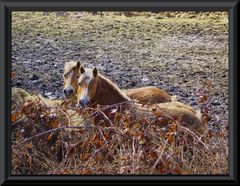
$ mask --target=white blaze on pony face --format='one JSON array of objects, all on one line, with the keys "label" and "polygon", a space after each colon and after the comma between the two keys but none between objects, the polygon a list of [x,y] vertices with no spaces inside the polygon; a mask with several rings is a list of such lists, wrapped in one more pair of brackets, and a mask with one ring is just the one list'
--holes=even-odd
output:
[{"label": "white blaze on pony face", "polygon": [[81,72],[81,74],[78,80],[79,85],[78,86],[77,95],[77,99],[78,103],[77,106],[80,107],[85,107],[92,103],[92,101],[96,93],[96,77],[93,73],[93,71],[89,69],[87,70],[85,70],[82,66],[80,70]]},{"label": "white blaze on pony face", "polygon": [[74,71],[73,69],[72,71],[64,76],[65,82],[65,86],[63,87],[67,88],[68,88],[68,87],[73,89],[73,87],[71,83],[72,77],[73,79]]},{"label": "white blaze on pony face", "polygon": [[64,90],[63,88],[64,95],[66,99],[70,99],[74,96],[75,96],[77,91],[78,85],[79,71],[80,66],[80,62],[76,62],[72,61],[65,64],[65,69],[63,79],[64,77]]}]

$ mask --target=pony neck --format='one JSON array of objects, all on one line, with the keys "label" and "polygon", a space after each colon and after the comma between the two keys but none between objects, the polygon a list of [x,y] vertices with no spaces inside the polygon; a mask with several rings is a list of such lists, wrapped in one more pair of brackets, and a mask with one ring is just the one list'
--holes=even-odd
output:
[{"label": "pony neck", "polygon": [[95,103],[101,105],[110,105],[115,104],[122,103],[130,101],[130,98],[123,93],[115,84],[105,77],[99,74],[96,81],[97,81],[97,87]]}]

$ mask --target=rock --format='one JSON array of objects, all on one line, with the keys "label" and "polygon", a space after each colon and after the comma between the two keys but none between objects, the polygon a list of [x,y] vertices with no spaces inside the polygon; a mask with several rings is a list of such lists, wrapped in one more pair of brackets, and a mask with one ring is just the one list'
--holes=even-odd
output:
[{"label": "rock", "polygon": [[17,83],[16,81],[16,86],[22,86],[24,84],[20,81],[18,81]]},{"label": "rock", "polygon": [[145,76],[140,80],[144,83],[145,83],[149,82],[149,78],[146,76]]},{"label": "rock", "polygon": [[211,104],[215,106],[221,105],[220,104],[218,100],[217,100],[216,100]]},{"label": "rock", "polygon": [[44,90],[47,88],[46,84],[42,84],[38,87],[41,89],[45,89]]},{"label": "rock", "polygon": [[181,96],[187,98],[188,96],[188,94],[184,92],[183,93],[182,91]]},{"label": "rock", "polygon": [[34,73],[30,78],[30,80],[34,81],[32,80],[38,80],[40,78],[36,75]]},{"label": "rock", "polygon": [[190,105],[195,106],[199,105],[198,104],[196,101],[192,101],[191,100]]},{"label": "rock", "polygon": [[38,80],[34,80],[32,81],[33,85],[35,85],[39,84]]},{"label": "rock", "polygon": [[50,96],[54,93],[52,92],[49,92],[45,93],[45,96]]},{"label": "rock", "polygon": [[46,95],[45,96],[49,98],[50,99],[56,99],[57,98],[56,94],[55,96],[53,92],[48,92],[44,94]]},{"label": "rock", "polygon": [[172,86],[171,85],[168,89],[169,92],[175,92],[176,90],[176,88]]},{"label": "rock", "polygon": [[137,84],[133,81],[131,81],[131,87],[137,86],[135,85]]},{"label": "rock", "polygon": [[51,95],[47,97],[50,99],[56,99],[58,97],[54,95]]}]

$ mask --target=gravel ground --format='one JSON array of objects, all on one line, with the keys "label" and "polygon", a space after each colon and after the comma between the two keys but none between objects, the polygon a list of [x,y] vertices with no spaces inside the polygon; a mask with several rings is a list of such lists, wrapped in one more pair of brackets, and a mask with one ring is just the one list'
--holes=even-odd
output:
[{"label": "gravel ground", "polygon": [[178,100],[199,109],[196,93],[200,86],[200,81],[210,81],[213,88],[207,92],[208,98],[207,105],[209,112],[212,116],[209,126],[219,129],[228,125],[228,17],[226,13],[201,13],[165,12],[156,14],[146,13],[134,13],[130,16],[114,13],[106,13],[93,15],[92,13],[68,12],[49,13],[43,12],[20,12],[13,13],[12,32],[12,71],[16,71],[16,76],[12,78],[12,86],[19,87],[31,92],[39,92],[49,98],[62,98],[63,70],[64,63],[68,60],[80,60],[85,67],[97,67],[100,71],[123,89],[152,85],[164,89],[172,95],[177,95]]}]

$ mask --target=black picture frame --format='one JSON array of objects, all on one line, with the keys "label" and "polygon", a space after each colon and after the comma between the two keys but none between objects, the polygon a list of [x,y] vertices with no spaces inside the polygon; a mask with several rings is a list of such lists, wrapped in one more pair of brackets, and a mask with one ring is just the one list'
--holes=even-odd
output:
[{"label": "black picture frame", "polygon": [[[239,0],[150,0],[83,0],[79,1],[75,0],[69,0],[67,1],[59,0],[0,0],[0,86],[2,90],[0,92],[0,154],[0,181],[1,185],[14,184],[39,184],[59,184],[57,185],[84,183],[113,183],[118,184],[123,183],[127,183],[149,184],[154,183],[177,184],[215,184],[219,185],[228,184],[238,184],[239,180],[238,176],[239,172],[238,167],[239,163],[238,158],[239,155],[237,146],[239,137],[237,136],[239,126],[238,125],[238,94],[237,83],[239,55],[238,54],[238,36],[239,30],[238,25],[239,19],[238,15],[239,11]],[[207,175],[185,176],[108,176],[11,176],[10,169],[10,133],[11,93],[10,81],[11,63],[11,11],[42,11],[44,10],[61,11],[111,11],[178,11],[229,11],[229,94],[229,116],[230,126],[229,130],[230,140],[229,148],[230,152],[229,160],[230,170],[230,175],[209,176]]]}]

